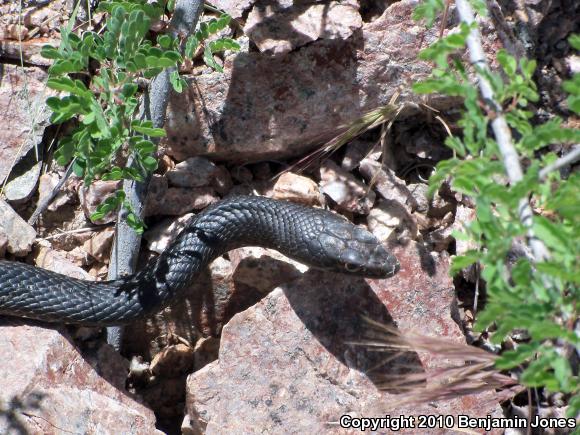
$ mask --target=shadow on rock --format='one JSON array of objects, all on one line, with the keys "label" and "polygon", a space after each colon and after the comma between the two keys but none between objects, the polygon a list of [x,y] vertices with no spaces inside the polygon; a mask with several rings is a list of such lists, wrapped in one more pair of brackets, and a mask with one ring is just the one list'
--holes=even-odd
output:
[{"label": "shadow on rock", "polygon": [[26,421],[37,411],[41,409],[42,405],[42,401],[46,398],[45,394],[38,392],[32,392],[23,397],[14,396],[6,403],[0,402],[0,430],[4,433],[23,435],[27,435],[32,433],[27,428]]},{"label": "shadow on rock", "polygon": [[425,371],[416,352],[386,351],[382,349],[378,351],[367,343],[372,339],[374,330],[365,317],[373,321],[395,327],[393,320],[383,303],[377,297],[365,280],[361,278],[315,271],[308,271],[304,279],[284,287],[284,292],[293,309],[305,326],[327,350],[345,365],[363,373],[378,387],[392,393],[402,392],[395,389],[385,388],[385,380],[395,378],[410,373],[419,373]]}]

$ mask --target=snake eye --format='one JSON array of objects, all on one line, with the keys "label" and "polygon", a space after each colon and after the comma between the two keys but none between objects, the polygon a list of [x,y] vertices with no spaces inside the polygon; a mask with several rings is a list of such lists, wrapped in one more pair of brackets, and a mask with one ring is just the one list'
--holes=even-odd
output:
[{"label": "snake eye", "polygon": [[350,263],[345,263],[344,268],[349,272],[357,272],[361,270],[361,267],[358,265]]}]

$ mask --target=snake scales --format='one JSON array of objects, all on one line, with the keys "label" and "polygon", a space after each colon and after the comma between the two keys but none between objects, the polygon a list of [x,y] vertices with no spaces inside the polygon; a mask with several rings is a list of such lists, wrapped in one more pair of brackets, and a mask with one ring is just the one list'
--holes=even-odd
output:
[{"label": "snake scales", "polygon": [[208,208],[193,219],[171,245],[156,259],[136,274],[113,281],[95,282],[81,280],[19,262],[0,261],[0,314],[31,318],[52,322],[102,326],[120,325],[159,310],[168,304],[184,288],[215,258],[234,248],[244,246],[259,246],[276,249],[288,256],[313,267],[374,278],[385,278],[395,274],[399,267],[397,259],[386,250],[371,233],[331,212],[302,206],[288,202],[253,196],[241,196],[224,200]]}]

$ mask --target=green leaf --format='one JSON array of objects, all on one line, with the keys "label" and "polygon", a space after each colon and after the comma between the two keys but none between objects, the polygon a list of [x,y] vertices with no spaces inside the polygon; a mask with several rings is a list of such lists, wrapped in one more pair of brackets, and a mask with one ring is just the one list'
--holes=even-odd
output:
[{"label": "green leaf", "polygon": [[176,51],[168,50],[169,51],[165,51],[163,55],[165,59],[166,58],[169,59],[176,63],[181,62],[182,60],[182,58],[180,54]]},{"label": "green leaf", "polygon": [[[577,417],[580,413],[580,393],[577,393],[577,394],[569,399],[568,404],[568,408],[566,412],[567,417],[572,418],[577,418]],[[580,46],[580,42],[579,40],[579,44]]]},{"label": "green leaf", "polygon": [[136,53],[132,60],[139,69],[145,69],[147,66],[147,62],[146,57],[145,55],[141,53]]},{"label": "green leaf", "polygon": [[516,367],[523,363],[527,360],[533,357],[538,351],[539,347],[539,343],[533,343],[531,344],[520,344],[517,349],[510,351],[503,352],[501,356],[495,361],[495,367],[500,370],[505,370]]},{"label": "green leaf", "polygon": [[204,52],[204,54],[203,59],[206,65],[210,67],[219,72],[223,72],[223,68],[214,60],[213,55],[211,49],[209,45],[206,45]]},{"label": "green leaf", "polygon": [[159,64],[159,58],[158,58],[154,56],[147,56],[146,59],[146,63],[148,68],[161,68]]},{"label": "green leaf", "polygon": [[211,20],[208,24],[208,32],[211,34],[217,33],[220,29],[218,22],[214,19],[215,20]]},{"label": "green leaf", "polygon": [[67,59],[57,59],[49,69],[49,74],[52,76],[63,75],[61,74],[79,72],[84,69],[84,65],[72,61]]},{"label": "green leaf", "polygon": [[186,57],[191,59],[194,55],[196,50],[199,45],[199,41],[197,37],[193,36],[191,36],[187,39],[184,53]]},{"label": "green leaf", "polygon": [[554,143],[576,143],[580,142],[580,129],[564,128],[561,125],[562,120],[556,118],[543,124],[539,125],[533,129],[532,133],[524,136],[521,142],[523,147],[529,150],[537,150],[547,145]]},{"label": "green leaf", "polygon": [[102,219],[105,217],[105,213],[104,213],[100,211],[97,211],[90,215],[90,220],[94,222]]},{"label": "green leaf", "polygon": [[157,161],[154,157],[150,156],[146,156],[142,161],[143,166],[149,171],[152,172],[156,169],[157,169]]},{"label": "green leaf", "polygon": [[134,83],[126,83],[122,88],[121,93],[123,97],[124,100],[127,100],[136,94],[138,90],[138,85]]},{"label": "green leaf", "polygon": [[137,132],[150,137],[162,137],[166,136],[166,131],[162,128],[154,128],[151,121],[147,121],[141,122],[136,120],[131,123],[131,127]]},{"label": "green leaf", "polygon": [[174,67],[176,66],[176,62],[175,60],[164,57],[157,59],[157,67],[166,68]]},{"label": "green leaf", "polygon": [[62,59],[63,56],[61,54],[56,48],[50,45],[44,45],[41,50],[41,56],[47,59]]},{"label": "green leaf", "polygon": [[127,215],[126,219],[127,223],[133,230],[139,234],[142,234],[144,231],[144,225],[143,221],[139,218],[138,218],[136,214],[130,211]]},{"label": "green leaf", "polygon": [[412,17],[414,20],[418,21],[425,18],[427,28],[431,28],[433,24],[438,13],[444,10],[444,0],[427,0],[418,3],[417,7],[414,9]]},{"label": "green leaf", "polygon": [[222,40],[218,40],[210,42],[210,48],[213,53],[218,52],[224,50],[224,44]]},{"label": "green leaf", "polygon": [[88,90],[84,84],[79,80],[73,80],[67,77],[55,77],[47,80],[47,86],[51,88],[59,91],[63,91],[78,95],[82,97],[91,97],[92,95]]},{"label": "green leaf", "polygon": [[467,251],[464,255],[458,256],[453,257],[452,262],[450,273],[454,274],[463,269],[476,263],[480,259],[480,254],[476,251]]},{"label": "green leaf", "polygon": [[542,216],[534,216],[534,231],[537,237],[539,237],[550,249],[563,252],[573,252],[574,250],[573,245],[570,244],[571,240],[570,235],[563,227],[554,223]]},{"label": "green leaf", "polygon": [[132,179],[140,182],[144,181],[144,178],[139,171],[135,168],[132,168],[126,167],[124,168],[123,169],[123,178],[128,179]]},{"label": "green leaf", "polygon": [[515,58],[507,53],[507,51],[503,49],[498,51],[497,56],[498,61],[508,76],[508,77],[512,77],[515,75],[517,68],[517,63]]},{"label": "green leaf", "polygon": [[220,40],[223,44],[225,49],[231,50],[234,51],[239,51],[241,47],[239,43],[230,38],[221,38]]},{"label": "green leaf", "polygon": [[103,174],[102,179],[105,180],[119,180],[123,179],[123,172],[121,168],[116,166],[115,166],[107,173]]},{"label": "green leaf", "polygon": [[219,17],[218,22],[219,29],[221,30],[228,26],[231,20],[231,16],[227,14],[224,13]]},{"label": "green leaf", "polygon": [[79,159],[78,159],[73,162],[73,166],[72,169],[74,173],[77,177],[83,177],[85,172],[85,166],[84,162]]},{"label": "green leaf", "polygon": [[54,111],[58,111],[59,110],[61,105],[61,101],[60,98],[56,97],[52,96],[54,97],[49,97],[46,99],[46,103],[49,108]]},{"label": "green leaf", "polygon": [[451,149],[456,152],[459,157],[464,157],[466,154],[466,149],[461,139],[455,136],[451,136],[446,138],[445,143]]},{"label": "green leaf", "polygon": [[523,58],[520,61],[520,68],[524,76],[527,80],[531,80],[535,71],[537,66],[537,62],[534,59],[530,60]]},{"label": "green leaf", "polygon": [[184,87],[185,80],[181,79],[181,78],[178,71],[176,70],[175,70],[171,72],[170,77],[170,82],[176,92],[181,93],[185,87],[185,85]]},{"label": "green leaf", "polygon": [[69,136],[60,141],[59,145],[60,145],[56,153],[56,159],[58,164],[62,166],[66,166],[71,160],[74,154],[75,149],[73,141]]},{"label": "green leaf", "polygon": [[169,49],[171,48],[173,43],[173,39],[168,35],[160,35],[157,40],[158,44],[163,48],[165,49]]},{"label": "green leaf", "polygon": [[568,41],[571,46],[576,50],[580,50],[580,34],[573,34],[569,37]]},{"label": "green leaf", "polygon": [[201,40],[203,39],[207,39],[209,36],[209,32],[207,23],[203,22],[199,25],[200,29],[199,31],[201,36],[197,38]]},{"label": "green leaf", "polygon": [[149,154],[155,152],[156,148],[157,148],[155,144],[151,141],[143,139],[144,140],[139,140],[134,146],[136,150],[138,150],[139,153],[143,155],[145,154]]}]

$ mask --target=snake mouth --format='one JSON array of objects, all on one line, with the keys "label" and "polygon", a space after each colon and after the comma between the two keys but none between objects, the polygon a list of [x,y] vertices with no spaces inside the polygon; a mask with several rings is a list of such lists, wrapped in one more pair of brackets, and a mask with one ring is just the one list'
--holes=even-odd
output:
[{"label": "snake mouth", "polygon": [[400,268],[400,264],[397,258],[381,245],[378,245],[374,250],[368,261],[369,265],[366,270],[371,274],[375,275],[380,278],[388,278],[393,276],[399,272]]},{"label": "snake mouth", "polygon": [[389,273],[389,277],[393,276],[399,272],[400,270],[400,264],[398,260],[393,256],[394,261],[394,265],[393,265],[391,270]]}]

